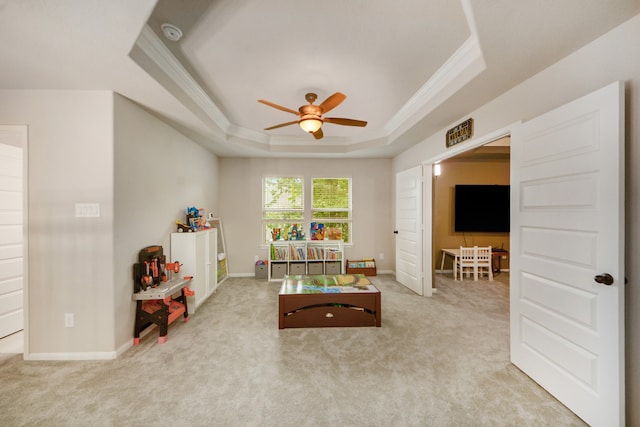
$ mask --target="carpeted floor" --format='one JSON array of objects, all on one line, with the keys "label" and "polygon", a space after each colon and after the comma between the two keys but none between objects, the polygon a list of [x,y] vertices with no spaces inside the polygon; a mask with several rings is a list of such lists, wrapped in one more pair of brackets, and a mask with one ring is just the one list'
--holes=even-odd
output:
[{"label": "carpeted floor", "polygon": [[155,330],[115,361],[24,362],[21,355],[0,355],[0,421],[7,426],[436,426],[584,426],[583,422],[509,362],[508,274],[501,273],[493,283],[486,280],[455,282],[438,274],[438,292],[431,298],[419,297],[386,275],[371,278],[382,292],[382,327],[297,329],[278,330],[277,297],[280,284],[247,278],[228,279],[187,323],[177,322],[169,327],[168,342],[160,345]]}]

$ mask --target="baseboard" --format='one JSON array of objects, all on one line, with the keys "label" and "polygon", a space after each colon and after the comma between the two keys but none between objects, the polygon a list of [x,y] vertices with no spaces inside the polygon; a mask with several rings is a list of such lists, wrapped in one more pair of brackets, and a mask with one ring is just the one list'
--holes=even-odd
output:
[{"label": "baseboard", "polygon": [[35,361],[72,361],[95,360],[112,360],[117,358],[117,354],[114,350],[110,352],[79,352],[41,353],[30,353],[24,355],[24,360]]},{"label": "baseboard", "polygon": [[133,347],[133,338],[128,340],[127,341],[127,342],[121,346],[116,350],[116,358],[120,356],[126,351],[132,347]]}]

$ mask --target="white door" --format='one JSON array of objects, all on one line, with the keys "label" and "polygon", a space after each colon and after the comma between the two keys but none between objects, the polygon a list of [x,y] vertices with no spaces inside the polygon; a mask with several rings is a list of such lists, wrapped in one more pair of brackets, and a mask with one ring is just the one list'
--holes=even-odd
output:
[{"label": "white door", "polygon": [[418,294],[423,296],[422,271],[422,167],[420,166],[400,172],[396,175],[396,226],[395,230],[396,236],[396,280]]},{"label": "white door", "polygon": [[23,295],[24,267],[23,207],[23,145],[26,138],[26,127],[2,126],[0,130],[0,338],[7,336],[23,329],[24,325]]},{"label": "white door", "polygon": [[[512,131],[511,252],[511,361],[591,426],[620,426],[624,425],[624,221],[624,189],[623,84],[615,83],[518,126]],[[610,275],[614,282],[609,285],[598,283],[604,274]]]}]

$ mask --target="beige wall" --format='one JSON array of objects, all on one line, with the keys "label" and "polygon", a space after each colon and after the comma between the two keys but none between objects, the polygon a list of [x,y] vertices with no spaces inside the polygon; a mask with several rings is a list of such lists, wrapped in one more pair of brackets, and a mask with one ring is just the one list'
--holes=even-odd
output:
[{"label": "beige wall", "polygon": [[470,111],[451,124],[395,158],[393,162],[394,173],[446,154],[442,142],[447,128],[469,117],[473,117],[476,139],[496,132],[520,120],[525,121],[607,85],[617,80],[625,81],[626,92],[626,224],[625,261],[628,284],[625,288],[626,378],[627,425],[640,425],[640,368],[640,265],[637,261],[640,257],[640,172],[637,166],[640,162],[640,42],[640,14],[629,21],[526,81],[475,111]]},{"label": "beige wall", "polygon": [[[375,257],[378,270],[392,270],[394,263],[391,211],[393,204],[391,193],[391,159],[313,159],[221,158],[220,163],[220,192],[219,215],[223,223],[230,273],[234,275],[254,275],[254,256],[264,259],[268,259],[267,247],[261,244],[262,228],[262,178],[269,175],[282,176],[303,176],[305,180],[305,209],[309,209],[310,177],[352,177],[353,228],[352,233],[353,245],[345,248],[346,258]],[[382,260],[378,259],[381,252],[386,257]]]},{"label": "beige wall", "polygon": [[[113,269],[113,94],[108,91],[0,91],[0,116],[4,124],[24,124],[28,126],[28,194],[29,214],[27,231],[29,244],[28,261],[28,310],[27,325],[29,332],[28,349],[32,356],[48,358],[57,353],[86,353],[105,354],[114,350]],[[75,218],[75,204],[79,202],[100,203],[100,218]],[[65,328],[64,313],[74,313],[75,327]]]},{"label": "beige wall", "polygon": [[[434,269],[439,270],[441,266],[441,248],[456,248],[460,246],[487,246],[509,248],[509,233],[454,232],[454,189],[456,184],[494,184],[509,185],[509,160],[474,161],[468,160],[452,160],[441,163],[442,175],[433,178],[433,253],[432,251]],[[444,269],[452,270],[452,259],[446,256]]]},{"label": "beige wall", "polygon": [[[0,91],[0,118],[4,124],[26,124],[28,128],[29,187],[28,192],[29,215],[28,222],[28,344],[26,357],[33,359],[88,359],[111,358],[131,344],[134,321],[132,266],[141,247],[160,243],[169,252],[169,233],[175,230],[175,220],[184,218],[184,208],[190,204],[213,209],[217,207],[218,170],[217,157],[185,137],[126,99],[109,91]],[[79,202],[100,203],[100,218],[75,218],[75,205]],[[64,313],[74,313],[75,326],[67,329],[64,324]]]},{"label": "beige wall", "polygon": [[134,325],[135,306],[131,299],[133,289],[132,272],[133,264],[137,261],[139,249],[160,243],[169,260],[170,250],[170,233],[176,231],[175,220],[185,221],[185,209],[189,206],[204,207],[207,212],[216,210],[218,206],[218,160],[216,156],[187,138],[122,96],[115,94],[115,145],[114,163],[115,173],[114,251],[115,323],[115,348],[120,349],[131,342]]}]

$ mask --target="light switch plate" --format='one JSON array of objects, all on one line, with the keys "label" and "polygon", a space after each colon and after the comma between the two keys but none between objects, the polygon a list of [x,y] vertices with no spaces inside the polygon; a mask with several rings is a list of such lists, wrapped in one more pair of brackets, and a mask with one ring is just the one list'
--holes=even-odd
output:
[{"label": "light switch plate", "polygon": [[100,217],[100,203],[76,203],[75,208],[75,217]]}]

